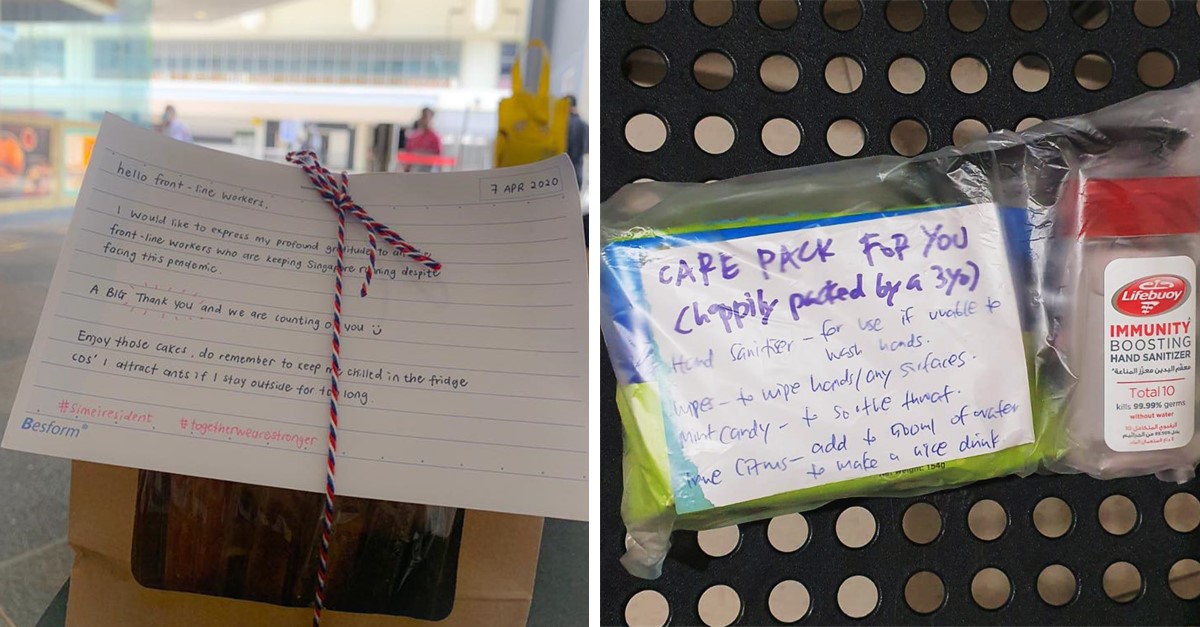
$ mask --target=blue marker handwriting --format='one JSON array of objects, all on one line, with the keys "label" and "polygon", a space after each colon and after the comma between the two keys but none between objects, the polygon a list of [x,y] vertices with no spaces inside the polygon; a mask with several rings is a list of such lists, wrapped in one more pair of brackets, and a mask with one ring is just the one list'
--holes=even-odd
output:
[{"label": "blue marker handwriting", "polygon": [[745,291],[745,299],[735,299],[730,303],[722,302],[710,304],[702,310],[699,301],[694,301],[680,309],[674,328],[678,334],[690,334],[694,328],[713,322],[712,316],[716,315],[724,327],[725,333],[732,333],[735,326],[738,330],[744,328],[743,320],[747,318],[761,318],[761,325],[767,325],[771,315],[780,299],[766,300],[763,289],[758,289],[755,296]]},{"label": "blue marker handwriting", "polygon": [[688,400],[682,403],[676,401],[672,403],[674,416],[688,416],[694,418],[699,418],[701,414],[709,412],[715,408],[713,397],[704,397],[699,399],[694,399]]},{"label": "blue marker handwriting", "polygon": [[[819,484],[877,474],[917,472],[1017,444],[1012,432],[1030,419],[1023,378],[998,375],[992,353],[995,342],[1020,346],[1016,305],[993,297],[1009,291],[1004,249],[994,245],[1000,226],[988,213],[966,207],[956,219],[938,211],[897,221],[869,221],[816,231],[797,231],[698,244],[642,265],[649,314],[662,318],[657,349],[665,350],[659,371],[671,439],[689,463],[676,480],[699,490],[715,506]],[[1008,369],[1024,356],[997,349]]]},{"label": "blue marker handwriting", "polygon": [[908,348],[919,348],[924,346],[924,341],[923,336],[914,332],[909,334],[907,338],[885,340],[881,338],[878,341],[879,350],[882,352],[896,352]]},{"label": "blue marker handwriting", "polygon": [[691,264],[685,259],[679,259],[672,272],[672,265],[664,265],[659,268],[658,279],[661,284],[681,286],[686,282],[693,285],[699,283],[706,287],[710,285],[710,275],[719,272],[719,276],[727,281],[737,277],[739,271],[735,258],[725,253],[720,253],[714,263],[714,257],[711,253],[700,251],[696,253],[697,260],[695,264]]},{"label": "blue marker handwriting", "polygon": [[686,374],[694,370],[702,368],[711,369],[713,366],[714,350],[710,349],[702,356],[696,357],[692,357],[677,355],[672,356],[671,361],[671,366],[673,374]]},{"label": "blue marker handwriting", "polygon": [[783,457],[771,460],[761,460],[754,458],[738,458],[734,465],[735,473],[739,476],[757,476],[765,472],[782,472],[788,470],[788,463],[794,464],[803,459],[803,456],[791,456],[789,457]]},{"label": "blue marker handwriting", "polygon": [[999,445],[999,436],[994,429],[989,429],[987,433],[977,433],[965,435],[960,442],[958,447],[960,452],[976,451],[977,450],[982,453],[988,450],[996,450]]},{"label": "blue marker handwriting", "polygon": [[938,354],[929,351],[920,361],[903,361],[900,366],[901,378],[907,378],[910,374],[921,373],[927,373],[934,370],[949,369],[959,369],[965,366],[967,351],[956,351],[948,353]]},{"label": "blue marker handwriting", "polygon": [[863,351],[858,346],[856,342],[847,346],[843,346],[835,349],[825,348],[823,350],[828,361],[832,362],[851,359],[863,355]]},{"label": "blue marker handwriting", "polygon": [[905,409],[926,404],[949,403],[950,397],[961,392],[960,390],[954,389],[948,384],[944,384],[941,388],[917,393],[911,390],[906,390],[904,400],[901,405]]},{"label": "blue marker handwriting", "polygon": [[905,437],[920,436],[927,433],[931,435],[936,435],[936,422],[934,418],[930,418],[927,420],[912,422],[895,422],[890,425],[889,431],[893,437]]},{"label": "blue marker handwriting", "polygon": [[800,270],[802,265],[816,261],[823,263],[835,255],[830,249],[833,243],[832,239],[818,238],[814,241],[803,241],[799,246],[792,248],[784,244],[780,245],[778,254],[770,249],[759,248],[756,252],[759,267],[765,280],[770,279],[771,275],[768,271],[769,267],[781,275],[787,273],[789,269]]},{"label": "blue marker handwriting", "polygon": [[741,427],[727,425],[719,426],[708,424],[702,429],[684,429],[679,432],[680,445],[686,445],[704,442],[716,442],[722,444],[729,444],[750,441],[760,441],[764,444],[768,444],[772,426],[771,422],[761,422],[754,418],[749,426]]},{"label": "blue marker handwriting", "polygon": [[733,362],[737,362],[753,358],[767,359],[778,356],[784,356],[790,354],[797,341],[781,339],[767,338],[760,343],[756,341],[750,344],[746,344],[739,342],[731,344],[729,348],[729,353]]},{"label": "blue marker handwriting", "polygon": [[975,408],[969,405],[963,405],[959,410],[951,419],[951,423],[957,425],[965,425],[968,417],[986,421],[990,421],[998,419],[1014,413],[1019,409],[1019,405],[1003,399],[1001,399],[993,405]]},{"label": "blue marker handwriting", "polygon": [[926,243],[923,249],[923,257],[928,258],[932,250],[945,251],[952,248],[965,249],[968,244],[968,233],[965,226],[961,226],[958,231],[943,231],[943,224],[938,224],[932,230],[924,225],[920,227],[926,238]]},{"label": "blue marker handwriting", "polygon": [[964,318],[969,317],[975,314],[977,310],[977,306],[974,300],[957,300],[952,306],[944,307],[936,307],[929,311],[928,314],[930,320]]},{"label": "blue marker handwriting", "polygon": [[848,367],[834,377],[818,379],[815,374],[810,374],[810,386],[812,392],[832,392],[853,385],[856,391],[861,391],[863,382],[870,384],[878,381],[882,382],[882,388],[886,389],[893,371],[889,368],[885,369],[863,368],[852,369]]}]

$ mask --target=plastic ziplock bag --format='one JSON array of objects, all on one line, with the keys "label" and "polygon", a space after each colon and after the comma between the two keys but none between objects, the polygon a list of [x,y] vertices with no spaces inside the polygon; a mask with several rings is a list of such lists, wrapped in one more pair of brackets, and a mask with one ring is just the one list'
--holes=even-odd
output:
[{"label": "plastic ziplock bag", "polygon": [[[135,515],[132,562],[134,578],[146,587],[301,607],[311,605],[320,543],[320,517],[325,497],[321,494],[149,471],[139,473],[137,510]],[[459,509],[338,497],[330,549],[326,605],[333,610],[406,616],[428,620],[444,619],[453,608],[463,516]]]},{"label": "plastic ziplock bag", "polygon": [[1040,277],[1049,332],[1039,384],[1054,419],[1047,436],[1062,456],[1046,460],[1051,471],[1082,472],[1104,479],[1156,473],[1163,480],[1182,482],[1193,478],[1200,455],[1200,439],[1193,437],[1197,420],[1194,322],[1200,317],[1195,294],[1196,260],[1200,258],[1200,137],[1200,82],[1183,88],[1146,94],[1086,115],[1043,123],[1025,132],[1031,209],[1045,215],[1051,227],[1037,249],[1044,269]]},{"label": "plastic ziplock bag", "polygon": [[[814,508],[836,499],[860,496],[911,496],[1002,475],[1032,473],[1048,451],[1038,449],[1043,422],[1037,395],[1032,395],[1033,356],[1044,349],[1031,250],[1032,235],[1044,218],[1028,208],[1024,148],[1016,134],[996,134],[961,150],[949,149],[912,159],[876,157],[760,174],[709,184],[636,183],[619,190],[602,208],[602,329],[615,369],[624,443],[622,515],[628,531],[623,565],[635,576],[657,578],[674,529],[705,529]],[[904,307],[939,319],[905,328]],[[955,348],[958,342],[975,342],[976,355]],[[927,387],[899,383],[910,375]],[[972,262],[976,267],[967,283],[960,282]],[[987,396],[993,388],[1011,397]],[[897,381],[883,382],[888,368]]]}]

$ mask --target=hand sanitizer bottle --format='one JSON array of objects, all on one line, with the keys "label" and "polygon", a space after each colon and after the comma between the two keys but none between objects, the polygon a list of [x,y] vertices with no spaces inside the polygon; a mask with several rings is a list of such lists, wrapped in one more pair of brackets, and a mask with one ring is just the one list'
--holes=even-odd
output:
[{"label": "hand sanitizer bottle", "polygon": [[1058,214],[1076,240],[1075,278],[1067,277],[1066,293],[1074,297],[1055,344],[1077,382],[1067,401],[1064,428],[1066,451],[1062,462],[1071,469],[1104,479],[1153,473],[1163,480],[1181,483],[1193,479],[1200,456],[1200,438],[1195,437],[1197,414],[1197,332],[1196,262],[1200,255],[1200,177],[1151,177],[1115,179],[1090,178],[1068,182]]}]

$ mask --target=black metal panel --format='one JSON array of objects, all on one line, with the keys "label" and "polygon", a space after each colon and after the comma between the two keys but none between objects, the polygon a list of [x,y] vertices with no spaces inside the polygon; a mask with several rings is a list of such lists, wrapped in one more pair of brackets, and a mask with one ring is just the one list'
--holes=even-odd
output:
[{"label": "black metal panel", "polygon": [[[800,2],[798,19],[789,29],[773,30],[760,21],[757,1],[734,2],[732,18],[715,29],[697,21],[690,1],[667,1],[663,17],[650,25],[632,20],[622,1],[608,0],[601,5],[602,198],[636,179],[701,181],[838,159],[824,141],[829,123],[845,116],[859,121],[867,131],[863,155],[892,153],[888,132],[897,120],[914,117],[927,125],[931,149],[951,143],[952,127],[966,116],[981,119],[992,129],[1012,128],[1025,116],[1059,117],[1093,110],[1148,90],[1135,70],[1142,52],[1161,49],[1176,59],[1175,87],[1200,78],[1200,8],[1194,0],[1172,1],[1170,20],[1156,29],[1138,23],[1132,2],[1112,2],[1107,24],[1087,32],[1073,21],[1068,2],[1048,2],[1048,19],[1040,29],[1027,33],[1013,26],[1009,2],[990,1],[984,25],[970,34],[957,31],[948,18],[948,3],[926,0],[923,24],[913,33],[900,33],[886,22],[886,2],[863,2],[861,23],[849,32],[837,32],[823,22],[821,1]],[[1165,523],[1162,505],[1176,491],[1200,493],[1200,485],[1173,486],[1148,478],[1102,482],[1075,475],[1001,479],[916,499],[864,499],[840,502],[805,514],[811,529],[810,543],[793,554],[780,553],[766,541],[766,521],[741,525],[741,544],[731,556],[711,559],[697,550],[694,532],[676,532],[674,550],[659,581],[644,581],[629,576],[617,561],[624,550],[624,530],[619,517],[621,486],[621,438],[613,372],[605,351],[602,355],[602,408],[601,623],[624,624],[624,605],[638,590],[657,589],[671,604],[671,625],[700,625],[696,602],[708,586],[725,583],[739,592],[744,610],[737,624],[779,624],[768,610],[768,594],[781,579],[800,580],[811,594],[811,611],[799,624],[1200,624],[1200,600],[1183,600],[1169,589],[1166,573],[1180,558],[1200,559],[1200,531],[1180,534]],[[877,538],[863,549],[848,549],[838,542],[833,528],[838,515],[853,504],[869,508],[879,525]],[[837,589],[847,576],[868,575],[879,589],[880,603],[872,615],[858,621],[838,609]],[[938,573],[947,588],[944,606],[930,615],[916,614],[903,600],[907,578],[922,569]],[[623,75],[622,61],[632,49],[647,46],[662,52],[669,64],[665,80],[650,89],[636,86]],[[998,611],[986,611],[973,602],[970,587],[974,573],[991,565],[1006,572],[1014,590],[1011,600]],[[920,547],[903,536],[901,514],[916,500],[935,504],[944,519],[941,537]],[[1043,537],[1032,525],[1032,508],[1047,495],[1064,499],[1075,513],[1073,529],[1057,540]],[[967,511],[984,497],[1002,503],[1010,519],[1005,535],[989,543],[975,538],[967,528]],[[638,152],[625,143],[624,123],[640,112],[653,112],[667,123],[668,137],[661,149],[651,153]],[[1124,560],[1140,569],[1144,592],[1133,602],[1119,604],[1105,595],[1100,582],[1107,565]],[[1070,568],[1079,584],[1076,598],[1060,608],[1041,600],[1035,585],[1041,570],[1054,562]],[[718,92],[699,87],[691,71],[695,57],[707,50],[721,50],[734,61],[733,83]],[[731,121],[738,135],[731,149],[719,156],[703,152],[691,137],[695,122],[716,113]],[[1132,532],[1119,537],[1102,530],[1097,513],[1100,502],[1111,494],[1125,494],[1137,505],[1139,522]],[[759,63],[772,53],[788,54],[800,63],[800,83],[786,94],[772,92],[759,80]],[[765,150],[759,137],[763,123],[780,116],[799,124],[804,137],[796,152],[781,158]],[[850,94],[837,94],[825,84],[824,64],[838,54],[856,57],[865,69],[862,87]],[[894,58],[905,55],[919,58],[927,68],[925,86],[915,95],[901,95],[888,84],[887,67]],[[949,78],[952,62],[969,53],[989,66],[989,80],[983,90],[970,96],[954,89]],[[1011,77],[1014,62],[1032,51],[1051,64],[1050,84],[1034,94],[1021,91]],[[1072,72],[1077,59],[1089,52],[1100,52],[1112,60],[1112,82],[1098,91],[1085,90]]]}]

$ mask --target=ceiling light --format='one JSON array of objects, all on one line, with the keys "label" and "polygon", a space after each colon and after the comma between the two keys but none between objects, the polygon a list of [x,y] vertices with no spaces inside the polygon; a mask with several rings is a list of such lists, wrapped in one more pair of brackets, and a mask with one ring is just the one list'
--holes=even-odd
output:
[{"label": "ceiling light", "polygon": [[261,10],[257,10],[244,13],[239,17],[239,22],[244,29],[252,31],[260,29],[264,25],[266,17],[265,11]]},{"label": "ceiling light", "polygon": [[477,30],[482,32],[490,30],[495,24],[497,19],[498,7],[497,0],[475,0],[474,4],[473,21],[474,25]]},{"label": "ceiling light", "polygon": [[356,30],[363,32],[369,30],[376,20],[376,0],[352,0],[351,7],[351,23]]}]

